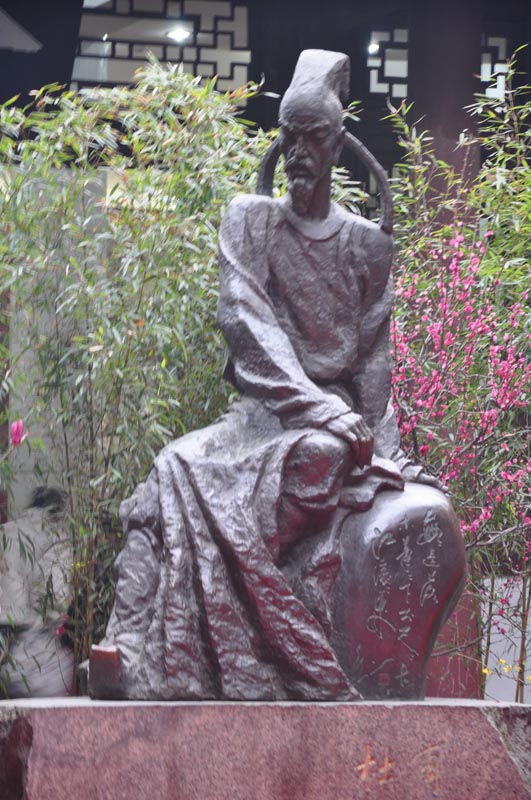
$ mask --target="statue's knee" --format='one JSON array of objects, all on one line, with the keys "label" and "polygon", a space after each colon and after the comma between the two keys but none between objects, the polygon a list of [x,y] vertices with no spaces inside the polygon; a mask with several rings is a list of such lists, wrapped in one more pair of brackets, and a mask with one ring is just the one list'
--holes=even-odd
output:
[{"label": "statue's knee", "polygon": [[306,435],[299,445],[304,453],[317,458],[323,457],[329,461],[330,465],[339,464],[344,464],[349,460],[350,448],[346,441],[327,431],[317,430]]},{"label": "statue's knee", "polygon": [[315,493],[319,496],[329,495],[338,488],[351,463],[351,457],[347,443],[327,432],[321,431],[312,431],[304,436],[291,453],[284,472],[286,492],[294,495]]},{"label": "statue's knee", "polygon": [[285,548],[298,539],[301,535],[308,534],[324,527],[336,507],[340,489],[346,471],[350,468],[348,445],[328,432],[313,431],[306,434],[299,442],[291,453],[284,469],[282,491],[277,520],[281,548]]}]

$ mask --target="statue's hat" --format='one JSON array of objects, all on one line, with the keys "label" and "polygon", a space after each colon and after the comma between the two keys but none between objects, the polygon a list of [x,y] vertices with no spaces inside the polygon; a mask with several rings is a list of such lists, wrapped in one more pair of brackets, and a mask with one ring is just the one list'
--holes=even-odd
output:
[{"label": "statue's hat", "polygon": [[302,51],[298,59],[290,86],[286,92],[284,99],[288,101],[294,96],[302,97],[319,95],[323,98],[331,95],[339,101],[346,102],[349,96],[350,78],[350,61],[347,55],[338,52],[312,49]]}]

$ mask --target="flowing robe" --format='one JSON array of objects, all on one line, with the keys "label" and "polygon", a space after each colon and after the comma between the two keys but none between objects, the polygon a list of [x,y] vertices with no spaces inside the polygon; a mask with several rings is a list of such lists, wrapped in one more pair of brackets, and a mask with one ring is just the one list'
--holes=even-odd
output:
[{"label": "flowing robe", "polygon": [[[120,508],[128,543],[117,561],[118,579],[115,606],[104,643],[119,646],[127,696],[139,698],[302,699],[344,699],[356,696],[329,643],[330,619],[326,598],[338,569],[340,524],[346,515],[369,508],[379,488],[403,488],[397,427],[390,403],[389,317],[392,303],[391,238],[372,223],[334,206],[327,220],[306,222],[294,214],[287,201],[242,195],[231,202],[220,230],[220,293],[218,320],[226,340],[229,355],[225,375],[243,394],[216,423],[176,440],[160,453],[148,478]],[[333,435],[316,438],[330,420],[354,410],[362,414],[374,432],[375,454],[369,468],[352,467],[348,475],[330,469]],[[327,524],[316,533],[283,540],[278,517],[289,480],[292,500],[309,514],[326,512]],[[294,467],[298,446],[316,443],[308,463]]]}]

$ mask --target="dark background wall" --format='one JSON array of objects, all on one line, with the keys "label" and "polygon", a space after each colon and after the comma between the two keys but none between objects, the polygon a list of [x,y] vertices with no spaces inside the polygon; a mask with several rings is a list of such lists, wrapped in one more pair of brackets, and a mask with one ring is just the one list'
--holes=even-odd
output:
[{"label": "dark background wall", "polygon": [[[343,51],[351,58],[351,98],[362,100],[363,115],[355,131],[376,153],[385,166],[390,166],[396,159],[398,152],[387,127],[380,123],[386,112],[386,96],[370,94],[366,59],[370,31],[382,28],[404,27],[409,30],[409,50],[408,100],[414,100],[416,116],[425,116],[425,124],[434,134],[441,157],[451,161],[456,140],[463,128],[471,126],[471,121],[463,109],[481,88],[478,76],[481,60],[481,49],[485,36],[507,36],[509,56],[520,45],[531,42],[531,0],[358,0],[329,0],[326,4],[313,0],[300,4],[291,0],[271,0],[250,4],[250,31],[253,56],[251,77],[256,80],[265,74],[267,91],[282,94],[288,85],[298,53],[304,48],[319,47]],[[277,123],[278,101],[266,97],[256,100],[250,111],[258,123],[267,128]],[[519,66],[523,73],[520,80],[531,83],[531,46],[519,55]]]},{"label": "dark background wall", "polygon": [[32,89],[54,82],[69,84],[70,80],[79,29],[83,0],[1,0],[0,7],[4,11],[42,44],[42,48],[36,52],[17,52],[12,49],[13,43],[4,22],[4,30],[0,32],[0,101],[3,102],[19,93],[25,94]]},{"label": "dark background wall", "polygon": [[[371,30],[405,28],[409,30],[409,52],[408,100],[414,100],[417,116],[425,115],[427,125],[435,135],[441,156],[451,160],[455,142],[462,128],[471,124],[463,110],[481,86],[477,77],[481,60],[482,43],[486,35],[505,35],[508,40],[508,53],[531,39],[531,0],[356,0],[233,0],[233,5],[248,5],[250,48],[253,56],[248,76],[256,81],[265,76],[265,91],[282,94],[288,86],[299,51],[310,47],[339,50],[347,53],[351,60],[351,99],[360,99],[364,111],[356,133],[370,146],[385,165],[390,166],[399,154],[388,127],[380,123],[386,112],[386,97],[369,92],[369,73],[367,67],[367,48]],[[0,7],[43,44],[39,52],[17,52],[7,48],[0,29],[0,101],[50,82],[69,84],[84,0],[0,0]],[[265,95],[251,104],[248,115],[266,129],[277,124],[278,100]],[[531,47],[519,56],[519,65],[525,74],[521,79],[531,81]]]}]

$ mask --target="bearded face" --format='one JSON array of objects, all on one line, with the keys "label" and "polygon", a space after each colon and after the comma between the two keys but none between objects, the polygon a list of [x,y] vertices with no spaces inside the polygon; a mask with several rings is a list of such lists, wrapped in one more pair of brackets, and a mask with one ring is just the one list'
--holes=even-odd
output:
[{"label": "bearded face", "polygon": [[318,185],[324,179],[329,180],[330,171],[339,156],[343,138],[340,110],[336,102],[332,107],[320,96],[318,103],[308,103],[307,98],[303,98],[304,102],[287,99],[281,106],[281,147],[285,160],[285,167],[293,209],[299,216],[307,216]]}]

